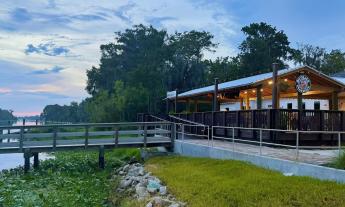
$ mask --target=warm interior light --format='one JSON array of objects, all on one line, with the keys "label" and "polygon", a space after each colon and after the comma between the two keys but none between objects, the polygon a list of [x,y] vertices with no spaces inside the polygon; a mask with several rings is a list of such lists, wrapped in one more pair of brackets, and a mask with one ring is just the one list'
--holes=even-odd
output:
[{"label": "warm interior light", "polygon": [[260,89],[261,92],[263,92],[263,89]]},{"label": "warm interior light", "polygon": [[254,93],[257,91],[253,90],[251,91]]},{"label": "warm interior light", "polygon": [[246,94],[247,94],[247,91],[243,92]]},{"label": "warm interior light", "polygon": [[273,81],[269,81],[268,83],[269,85],[273,84]]},{"label": "warm interior light", "polygon": [[286,82],[289,80],[286,78],[283,80]]}]

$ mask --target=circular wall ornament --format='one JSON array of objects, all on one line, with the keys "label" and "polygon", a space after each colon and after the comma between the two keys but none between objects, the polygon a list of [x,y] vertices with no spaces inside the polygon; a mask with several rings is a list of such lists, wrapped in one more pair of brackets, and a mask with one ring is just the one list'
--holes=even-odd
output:
[{"label": "circular wall ornament", "polygon": [[306,75],[302,74],[298,76],[296,80],[296,90],[301,93],[305,93],[309,91],[310,91],[311,87],[311,81],[309,77]]}]

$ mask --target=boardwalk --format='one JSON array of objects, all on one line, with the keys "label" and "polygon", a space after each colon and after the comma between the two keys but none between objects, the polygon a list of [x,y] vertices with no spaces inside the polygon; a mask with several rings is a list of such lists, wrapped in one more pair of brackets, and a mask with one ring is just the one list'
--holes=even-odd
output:
[{"label": "boardwalk", "polygon": [[43,152],[65,151],[79,149],[99,149],[100,153],[100,167],[104,166],[104,148],[136,147],[156,147],[161,146],[168,147],[172,147],[175,136],[175,128],[173,124],[169,122],[142,122],[116,123],[72,124],[59,125],[25,126],[0,126],[0,131],[15,131],[15,133],[9,134],[0,134],[0,154],[11,153],[24,153],[26,172],[30,165],[30,157],[34,155],[34,166],[38,159],[38,153]]}]

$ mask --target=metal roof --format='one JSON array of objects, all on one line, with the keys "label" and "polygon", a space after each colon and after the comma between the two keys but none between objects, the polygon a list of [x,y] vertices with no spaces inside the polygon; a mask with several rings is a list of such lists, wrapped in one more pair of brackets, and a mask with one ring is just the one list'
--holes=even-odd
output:
[{"label": "metal roof", "polygon": [[[268,79],[272,78],[272,72],[268,72],[268,73],[261,74],[248,77],[235,80],[222,83],[218,84],[218,90],[232,89],[233,88],[248,86],[259,82]],[[302,66],[300,67],[287,69],[283,69],[278,71],[278,76],[283,75],[287,73],[293,72],[304,68],[307,68],[319,74],[327,77],[333,80],[344,87],[345,87],[345,78],[333,77],[328,76],[308,66]],[[214,91],[214,85],[204,87],[195,89],[178,94],[178,97],[186,97],[194,95],[209,93],[210,93]]]}]

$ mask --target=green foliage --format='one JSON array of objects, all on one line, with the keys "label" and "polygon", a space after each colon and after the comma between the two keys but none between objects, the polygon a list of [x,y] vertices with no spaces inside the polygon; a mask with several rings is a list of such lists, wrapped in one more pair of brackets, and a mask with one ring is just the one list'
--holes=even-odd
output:
[{"label": "green foliage", "polygon": [[321,207],[326,206],[343,206],[345,202],[345,185],[338,184],[334,182],[326,181],[322,181],[306,177],[287,177],[278,172],[272,171],[239,161],[219,160],[200,158],[172,157],[151,158],[146,165],[147,168],[166,183],[172,193],[180,200],[187,202],[189,207],[218,206],[317,206]]},{"label": "green foliage", "polygon": [[61,106],[57,104],[53,105],[48,105],[43,109],[43,113],[41,114],[41,118],[47,121],[52,121],[71,122],[76,123],[80,122],[84,122],[88,121],[88,117],[86,112],[85,111],[85,102],[83,102],[79,104],[76,102],[71,102],[71,104],[69,105],[65,105]]},{"label": "green foliage", "polygon": [[333,74],[344,71],[345,67],[345,53],[340,50],[332,50],[332,51],[328,53],[325,48],[320,47],[307,44],[299,44],[298,49],[298,54],[297,52],[293,60],[297,63],[310,66],[326,74]]},{"label": "green foliage", "polygon": [[13,114],[13,111],[12,110],[8,110],[2,109],[0,107],[0,120],[6,120],[4,121],[12,120],[16,120],[16,118]]},{"label": "green foliage", "polygon": [[122,149],[116,150],[106,151],[105,155],[106,165],[106,169],[101,171],[98,167],[98,154],[94,152],[77,151],[73,152],[60,152],[55,154],[55,160],[47,160],[42,162],[39,170],[32,171],[28,174],[24,175],[22,169],[18,168],[10,171],[3,171],[0,175],[0,206],[22,206],[26,207],[41,206],[109,206],[109,201],[112,196],[114,187],[117,184],[115,180],[110,179],[114,169],[122,164],[122,162],[134,156],[139,158],[139,151],[136,149]]},{"label": "green foliage", "polygon": [[329,167],[331,167],[341,169],[345,169],[345,153],[343,150],[340,155],[341,156],[337,156],[329,165]]},{"label": "green foliage", "polygon": [[253,23],[248,26],[242,27],[242,32],[246,35],[246,39],[239,45],[240,52],[239,56],[240,60],[241,73],[245,73],[246,76],[271,71],[272,65],[273,62],[279,63],[281,68],[284,67],[284,60],[290,60],[296,51],[290,47],[287,35],[282,31],[278,31],[277,28],[263,22],[258,23]]}]

